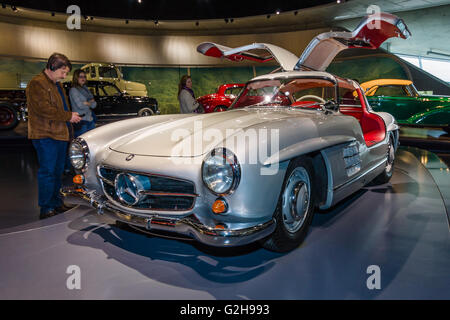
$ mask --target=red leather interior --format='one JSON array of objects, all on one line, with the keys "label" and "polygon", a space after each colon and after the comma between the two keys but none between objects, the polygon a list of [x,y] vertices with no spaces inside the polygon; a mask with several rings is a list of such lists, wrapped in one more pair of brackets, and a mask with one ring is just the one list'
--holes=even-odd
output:
[{"label": "red leather interior", "polygon": [[361,126],[364,138],[367,146],[369,147],[378,143],[384,140],[386,133],[386,129],[384,121],[381,117],[375,114],[368,112],[365,103],[365,99],[361,99],[362,98],[362,94],[358,88],[358,94],[362,102],[362,107],[357,106],[353,107],[347,106],[340,106],[340,112],[346,115],[352,116],[356,118],[359,122]]}]

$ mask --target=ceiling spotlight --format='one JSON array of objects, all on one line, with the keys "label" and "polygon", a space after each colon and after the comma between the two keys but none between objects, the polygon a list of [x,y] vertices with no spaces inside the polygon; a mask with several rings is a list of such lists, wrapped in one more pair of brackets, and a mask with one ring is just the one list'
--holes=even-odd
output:
[{"label": "ceiling spotlight", "polygon": [[340,4],[341,2],[341,0],[337,0],[337,3]]},{"label": "ceiling spotlight", "polygon": [[280,14],[280,10],[277,10],[276,13],[278,16]]},{"label": "ceiling spotlight", "polygon": [[15,12],[19,11],[18,10],[15,6],[11,6],[11,9]]},{"label": "ceiling spotlight", "polygon": [[138,3],[141,4],[142,2],[142,0],[138,0]]},{"label": "ceiling spotlight", "polygon": [[270,15],[271,14],[267,15],[267,19],[268,19],[272,16]]},{"label": "ceiling spotlight", "polygon": [[228,23],[230,21],[228,20],[230,19],[226,18],[224,19],[225,23]]},{"label": "ceiling spotlight", "polygon": [[199,22],[198,21],[194,24],[197,26],[199,26]]}]

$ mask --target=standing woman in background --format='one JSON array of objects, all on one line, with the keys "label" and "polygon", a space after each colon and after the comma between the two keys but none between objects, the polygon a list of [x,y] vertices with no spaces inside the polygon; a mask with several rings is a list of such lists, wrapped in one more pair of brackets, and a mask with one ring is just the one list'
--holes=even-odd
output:
[{"label": "standing woman in background", "polygon": [[203,107],[196,101],[194,93],[192,89],[192,78],[188,75],[183,75],[180,81],[178,91],[178,98],[180,105],[180,113],[191,113],[195,112],[199,113],[203,113]]},{"label": "standing woman in background", "polygon": [[77,137],[86,132],[94,128],[95,128],[95,123],[94,116],[92,111],[97,105],[92,94],[89,90],[86,85],[86,75],[84,71],[77,69],[74,73],[73,77],[72,84],[69,94],[71,105],[73,110],[82,116],[82,120],[74,129],[74,136]]}]

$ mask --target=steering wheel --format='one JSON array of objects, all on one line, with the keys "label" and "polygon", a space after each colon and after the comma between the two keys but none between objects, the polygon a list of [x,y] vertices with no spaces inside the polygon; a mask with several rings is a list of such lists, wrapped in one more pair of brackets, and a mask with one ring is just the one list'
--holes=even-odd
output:
[{"label": "steering wheel", "polygon": [[326,101],[322,98],[318,96],[314,95],[307,95],[303,96],[297,99],[296,101],[301,101],[309,99],[315,99],[319,101],[321,103],[326,103]]}]

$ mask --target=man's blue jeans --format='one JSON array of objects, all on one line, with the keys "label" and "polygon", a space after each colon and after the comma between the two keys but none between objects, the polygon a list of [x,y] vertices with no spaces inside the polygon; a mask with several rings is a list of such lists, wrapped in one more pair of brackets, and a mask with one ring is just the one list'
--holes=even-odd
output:
[{"label": "man's blue jeans", "polygon": [[45,213],[62,205],[63,203],[59,193],[62,182],[62,176],[64,169],[68,142],[55,140],[50,138],[44,139],[36,139],[32,140],[33,145],[37,152],[39,165],[38,174],[38,203],[41,209],[41,213]]}]

